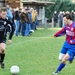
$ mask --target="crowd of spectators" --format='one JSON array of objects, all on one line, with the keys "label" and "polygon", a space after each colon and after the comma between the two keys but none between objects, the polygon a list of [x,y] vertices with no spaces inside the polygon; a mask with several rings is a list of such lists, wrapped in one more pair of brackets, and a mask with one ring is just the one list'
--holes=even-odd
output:
[{"label": "crowd of spectators", "polygon": [[63,19],[64,14],[69,13],[70,13],[72,17],[72,21],[75,21],[75,13],[73,9],[71,12],[67,11],[66,12],[62,11],[61,10],[58,14],[56,10],[53,15],[54,27],[58,26],[57,25],[58,23],[59,27],[63,27],[65,25]]},{"label": "crowd of spectators", "polygon": [[17,36],[21,35],[22,36],[31,36],[32,32],[33,32],[38,29],[36,28],[37,22],[37,13],[36,9],[29,7],[17,8],[19,7],[13,8],[15,9],[12,8],[8,5],[6,5],[7,11],[7,17],[12,23],[13,21],[13,24],[15,28],[14,35]]}]

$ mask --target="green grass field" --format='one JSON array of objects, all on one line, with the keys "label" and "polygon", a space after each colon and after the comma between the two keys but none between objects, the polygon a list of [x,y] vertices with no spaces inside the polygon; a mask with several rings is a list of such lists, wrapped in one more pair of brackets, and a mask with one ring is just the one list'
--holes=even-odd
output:
[{"label": "green grass field", "polygon": [[[55,38],[54,39],[53,34],[60,29],[58,28],[49,28],[45,29],[41,28],[40,30],[40,28],[34,32],[30,37],[18,37],[14,36],[12,41],[14,42],[10,45],[7,44],[6,50],[5,65],[5,69],[1,69],[0,67],[0,75],[11,75],[10,71],[10,67],[13,65],[18,65],[20,69],[20,73],[17,75],[53,75],[52,72],[55,71],[55,70],[60,62],[58,59],[59,52],[64,42],[65,38],[66,37],[61,37]],[[71,64],[70,65],[67,61],[67,65],[62,71],[59,75],[75,75],[75,61]]]}]

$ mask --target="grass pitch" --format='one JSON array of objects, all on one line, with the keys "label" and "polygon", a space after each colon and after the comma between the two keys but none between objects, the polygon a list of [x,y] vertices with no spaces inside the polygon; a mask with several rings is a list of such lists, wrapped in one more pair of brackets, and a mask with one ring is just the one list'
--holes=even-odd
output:
[{"label": "grass pitch", "polygon": [[[11,75],[10,71],[10,67],[14,65],[15,65],[19,66],[20,70],[20,73],[17,75],[53,75],[52,72],[55,71],[55,70],[59,64],[61,62],[58,60],[58,56],[61,48],[64,42],[65,38],[66,37],[62,37],[54,38],[53,35],[54,33],[60,29],[61,28],[51,28],[43,29],[41,28],[40,30],[40,28],[33,33],[32,34],[30,37],[18,37],[14,36],[12,41],[14,42],[10,45],[7,44],[6,50],[5,65],[5,69],[1,69],[0,67],[0,75]],[[62,71],[59,75],[74,75],[75,73],[75,65],[74,61],[72,64],[69,64],[67,61],[67,65]]]}]

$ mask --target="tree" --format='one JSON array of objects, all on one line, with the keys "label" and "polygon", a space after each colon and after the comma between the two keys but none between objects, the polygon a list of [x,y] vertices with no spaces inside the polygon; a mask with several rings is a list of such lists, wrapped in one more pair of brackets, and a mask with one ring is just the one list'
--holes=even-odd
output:
[{"label": "tree", "polygon": [[75,4],[73,3],[69,0],[48,0],[56,3],[52,5],[47,5],[46,8],[46,17],[50,19],[52,18],[54,11],[57,11],[58,14],[60,10],[61,11],[70,11],[71,13],[71,10],[75,10]]}]

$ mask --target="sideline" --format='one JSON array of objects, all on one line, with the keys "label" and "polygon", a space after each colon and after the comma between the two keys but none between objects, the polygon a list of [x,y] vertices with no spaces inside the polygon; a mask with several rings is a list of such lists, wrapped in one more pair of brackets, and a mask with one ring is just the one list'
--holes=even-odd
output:
[{"label": "sideline", "polygon": [[48,37],[40,37],[34,38],[33,36],[33,39],[21,42],[15,44],[7,45],[6,48],[12,47],[17,45],[22,44],[27,42],[34,41],[40,39],[46,38],[50,38],[50,36]]},{"label": "sideline", "polygon": [[[53,38],[53,36],[49,36],[45,37],[32,37],[30,38],[34,38],[26,41],[20,42],[14,44],[12,43],[11,45],[7,45],[6,48],[12,47],[18,45],[28,42],[34,41],[40,39],[51,38]],[[63,37],[62,37],[63,39],[65,38]]]}]

